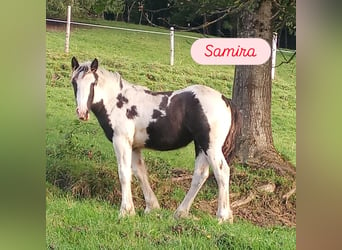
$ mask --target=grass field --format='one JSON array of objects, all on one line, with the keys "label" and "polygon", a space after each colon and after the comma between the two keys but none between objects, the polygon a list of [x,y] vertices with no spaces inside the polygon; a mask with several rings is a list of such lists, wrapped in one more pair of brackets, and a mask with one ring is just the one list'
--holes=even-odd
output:
[{"label": "grass field", "polygon": [[[179,204],[187,191],[186,187],[174,185],[169,179],[177,168],[192,172],[194,160],[193,144],[178,151],[162,152],[145,151],[144,155],[150,172],[150,180],[163,209],[150,215],[143,215],[143,202],[141,193],[135,181],[133,187],[137,216],[132,218],[118,219],[118,209],[120,202],[120,188],[116,172],[116,162],[111,144],[106,139],[94,116],[86,123],[78,121],[75,114],[75,102],[70,81],[70,62],[73,54],[81,61],[98,58],[100,65],[110,70],[120,72],[126,80],[146,86],[153,90],[171,90],[194,84],[202,84],[215,88],[230,98],[234,73],[234,66],[201,66],[193,62],[190,55],[190,47],[194,40],[175,36],[175,64],[172,68],[169,64],[169,36],[104,29],[74,29],[71,34],[69,56],[64,53],[65,33],[60,31],[46,31],[46,152],[47,156],[46,177],[47,181],[46,208],[46,246],[50,249],[150,249],[154,248],[183,249],[295,249],[296,236],[295,229],[281,226],[259,227],[236,217],[234,225],[218,225],[214,217],[196,206],[196,201],[215,199],[217,190],[214,180],[208,180],[199,194],[191,211],[195,218],[177,221],[172,218],[173,208]],[[294,61],[278,68],[273,86],[272,113],[272,122],[275,145],[279,152],[295,164],[296,156],[296,86],[296,65]],[[237,192],[247,188],[232,184],[231,189]],[[149,27],[129,25],[130,28],[157,30]],[[281,182],[278,177],[270,174],[266,178]],[[111,22],[121,26],[126,24]]]}]

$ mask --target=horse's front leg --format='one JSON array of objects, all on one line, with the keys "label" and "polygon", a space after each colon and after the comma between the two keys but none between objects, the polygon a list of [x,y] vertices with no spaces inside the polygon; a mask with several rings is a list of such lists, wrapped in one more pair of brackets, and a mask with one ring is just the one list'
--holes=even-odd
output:
[{"label": "horse's front leg", "polygon": [[122,198],[120,212],[119,216],[122,217],[128,215],[134,215],[135,211],[132,196],[131,188],[132,172],[131,168],[132,154],[132,148],[127,138],[123,136],[118,136],[113,138],[113,144],[117,159],[118,165],[118,172],[121,185]]}]

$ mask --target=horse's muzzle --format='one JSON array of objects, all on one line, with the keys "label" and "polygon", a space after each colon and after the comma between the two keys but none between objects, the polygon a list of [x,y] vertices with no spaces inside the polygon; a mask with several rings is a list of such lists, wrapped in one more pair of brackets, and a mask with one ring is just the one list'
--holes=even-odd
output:
[{"label": "horse's muzzle", "polygon": [[79,119],[85,121],[87,121],[89,118],[89,111],[87,110],[82,111],[78,108],[76,108],[76,113]]}]

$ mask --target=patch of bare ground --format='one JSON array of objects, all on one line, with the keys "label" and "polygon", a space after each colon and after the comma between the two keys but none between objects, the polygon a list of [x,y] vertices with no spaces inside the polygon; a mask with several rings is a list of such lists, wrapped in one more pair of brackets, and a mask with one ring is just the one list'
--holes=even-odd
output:
[{"label": "patch of bare ground", "polygon": [[[296,202],[295,185],[290,181],[283,184],[267,182],[263,176],[256,178],[254,175],[252,183],[250,175],[245,172],[232,171],[230,180],[231,186],[242,187],[249,182],[249,186],[245,188],[239,188],[240,192],[232,192],[232,187],[230,191],[230,200],[235,219],[244,219],[260,226],[273,226],[277,225],[291,227],[296,227]],[[51,183],[65,191],[70,192],[74,197],[81,198],[96,198],[109,201],[112,204],[120,205],[121,197],[120,184],[116,172],[110,169],[100,167],[89,171],[81,172],[78,176],[74,176],[67,170],[59,169],[58,174],[51,175],[51,173],[47,175],[47,180]],[[160,204],[163,209],[175,210],[180,203],[179,199],[175,199],[172,194],[177,189],[187,192],[191,185],[192,172],[179,169],[172,169],[169,176],[160,177],[157,173],[151,173],[150,178],[151,186],[158,198]],[[191,208],[209,213],[214,217],[217,209],[217,195],[212,195],[213,199],[208,199],[201,197],[197,197]],[[137,209],[144,209],[145,203],[141,189],[135,178],[132,184],[132,190],[134,202]],[[211,173],[208,179],[202,188],[207,188],[213,193],[217,192],[217,185],[214,177]]]},{"label": "patch of bare ground", "polygon": [[[235,218],[245,219],[259,226],[273,226],[278,225],[292,227],[296,227],[296,189],[295,184],[291,187],[279,185],[272,183],[266,183],[263,181],[254,180],[253,187],[247,191],[239,193],[230,193],[230,197],[231,205]],[[173,172],[172,182],[173,180],[173,187],[183,187],[187,191],[191,182],[192,173],[181,172],[179,169]],[[209,213],[214,216],[217,208],[217,198],[210,200],[203,200],[196,199],[193,205],[195,208]],[[241,183],[242,186],[245,178],[245,174],[240,174],[233,172],[231,178],[231,183]],[[207,181],[214,178],[214,176],[210,175]],[[177,207],[169,207],[174,209]]]}]

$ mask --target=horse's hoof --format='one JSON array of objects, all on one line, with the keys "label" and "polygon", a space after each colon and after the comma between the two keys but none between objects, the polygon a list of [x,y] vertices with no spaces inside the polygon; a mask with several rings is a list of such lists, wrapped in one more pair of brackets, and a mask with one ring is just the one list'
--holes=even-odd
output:
[{"label": "horse's hoof", "polygon": [[189,215],[190,214],[186,211],[180,210],[176,210],[176,212],[174,214],[174,218],[176,219],[187,218]]},{"label": "horse's hoof", "polygon": [[147,214],[152,212],[153,211],[161,209],[160,208],[159,204],[151,206],[145,208],[144,213]]},{"label": "horse's hoof", "polygon": [[135,214],[135,210],[134,208],[128,209],[122,209],[121,207],[119,214],[119,218],[122,218],[130,216],[134,216]]},{"label": "horse's hoof", "polygon": [[233,224],[233,215],[231,211],[227,217],[218,217],[218,222],[219,224],[226,223]]}]

